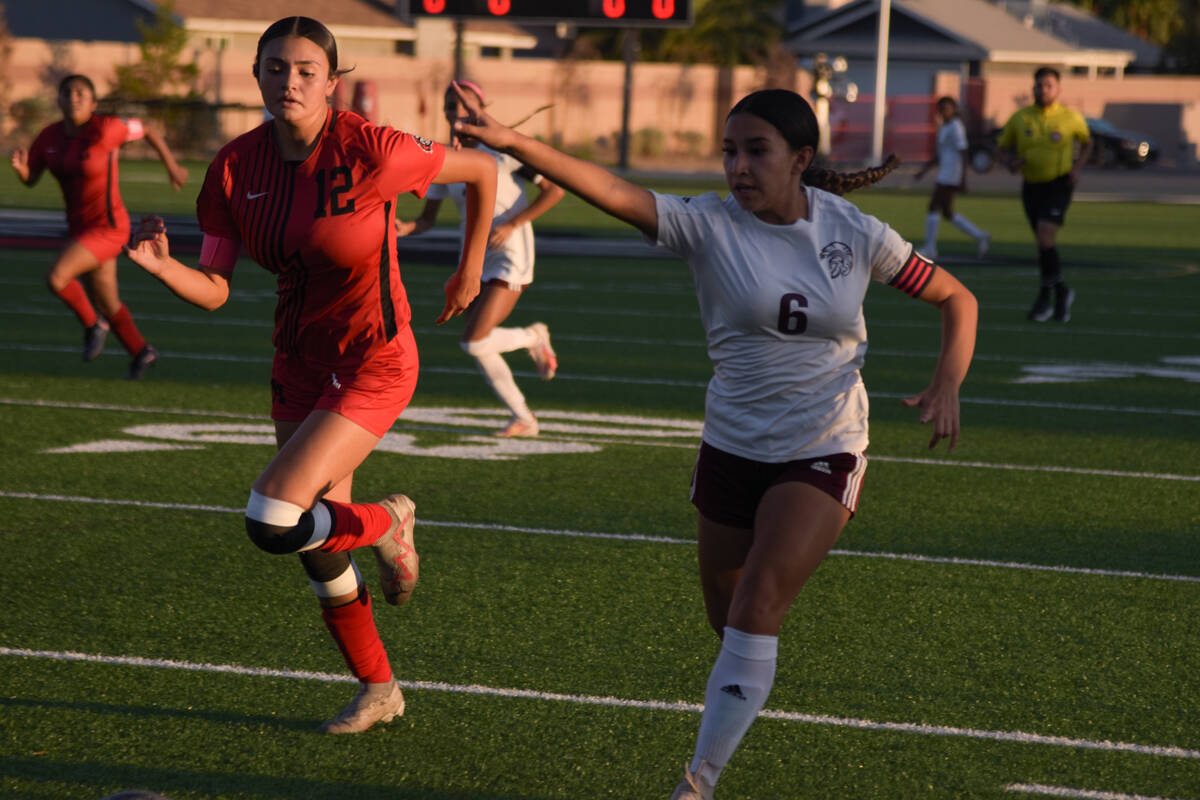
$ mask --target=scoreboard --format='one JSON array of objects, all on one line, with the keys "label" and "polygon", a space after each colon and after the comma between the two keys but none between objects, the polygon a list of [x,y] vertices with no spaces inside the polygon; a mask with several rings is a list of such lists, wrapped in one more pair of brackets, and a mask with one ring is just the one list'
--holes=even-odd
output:
[{"label": "scoreboard", "polygon": [[692,0],[402,0],[398,5],[399,16],[415,18],[443,17],[448,18],[508,20],[518,23],[572,23],[585,27],[593,26],[658,27],[686,27],[692,23]]}]

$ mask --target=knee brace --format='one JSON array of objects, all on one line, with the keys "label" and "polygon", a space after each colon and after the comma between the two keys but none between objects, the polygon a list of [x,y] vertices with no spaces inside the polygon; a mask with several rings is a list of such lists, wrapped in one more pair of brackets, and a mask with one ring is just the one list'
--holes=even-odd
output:
[{"label": "knee brace", "polygon": [[252,542],[266,552],[274,554],[287,554],[317,546],[328,533],[330,516],[328,508],[319,500],[310,512],[292,503],[267,497],[252,490],[246,509],[245,522],[246,531]]},{"label": "knee brace", "polygon": [[308,576],[312,590],[318,598],[338,597],[353,593],[363,584],[360,572],[348,552],[329,553],[317,550],[299,553],[299,557]]}]

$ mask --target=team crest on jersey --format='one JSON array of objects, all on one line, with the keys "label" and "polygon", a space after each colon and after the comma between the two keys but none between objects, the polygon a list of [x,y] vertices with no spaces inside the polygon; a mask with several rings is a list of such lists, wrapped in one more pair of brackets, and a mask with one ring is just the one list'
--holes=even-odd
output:
[{"label": "team crest on jersey", "polygon": [[851,248],[846,244],[839,241],[834,241],[822,248],[818,256],[828,269],[831,279],[835,279],[851,273],[853,265],[853,256]]},{"label": "team crest on jersey", "polygon": [[432,153],[433,143],[430,139],[420,136],[414,135],[412,138],[423,151],[427,153]]},{"label": "team crest on jersey", "polygon": [[1058,131],[1053,131],[1049,137],[1051,141],[1056,143],[1062,140],[1062,134]]}]

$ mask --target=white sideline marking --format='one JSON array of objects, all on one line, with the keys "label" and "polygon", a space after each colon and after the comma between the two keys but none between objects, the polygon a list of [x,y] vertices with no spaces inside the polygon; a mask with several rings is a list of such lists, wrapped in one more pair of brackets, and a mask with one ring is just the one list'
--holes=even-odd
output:
[{"label": "white sideline marking", "polygon": [[[938,459],[877,455],[868,453],[869,460],[890,463],[910,463],[924,465],[1055,473],[1195,482],[1200,482],[1200,475],[1122,471],[1048,465],[1031,465],[959,461]],[[232,412],[130,406],[77,402],[34,400],[0,397],[0,405],[59,408],[184,416],[239,419],[270,422],[264,415]],[[640,441],[622,439],[587,437],[577,438],[561,436],[542,438],[595,443],[614,443],[646,446],[695,448],[694,444],[679,444],[654,440]],[[426,411],[432,412],[438,410],[412,406],[405,417],[392,427],[401,430],[430,430],[470,433],[459,428],[430,425],[411,425],[404,422]],[[617,416],[546,410],[542,410],[543,416],[567,419],[590,419],[621,420],[626,418]],[[637,419],[656,424],[677,424],[678,420],[646,417]],[[458,409],[465,413],[489,414],[486,409]],[[684,421],[694,427],[698,439],[700,422]],[[1159,409],[1156,413],[1173,413]],[[1194,413],[1200,416],[1200,411],[1175,413]],[[898,395],[876,394],[885,397]],[[1113,409],[1128,411],[1132,409]]]},{"label": "white sideline marking", "polygon": [[[1179,575],[1025,563],[924,555],[832,549],[830,555],[883,559],[958,566],[975,566],[1112,577],[1200,583],[1200,576]],[[598,539],[669,544],[694,545],[696,540],[640,534],[627,534],[527,527],[501,524],[448,521],[421,519],[418,524],[427,526]],[[146,501],[0,491],[0,498],[85,503],[108,505],[120,505],[181,511],[205,511],[234,514],[244,514],[244,508]]]},{"label": "white sideline marking", "polygon": [[1079,789],[1028,783],[1014,783],[1005,786],[1005,791],[1045,795],[1054,797],[1081,798],[1085,800],[1168,800],[1167,798],[1093,790]]},{"label": "white sideline marking", "polygon": [[[1014,731],[998,731],[914,723],[888,722],[792,712],[764,710],[758,715],[767,719],[870,730],[968,738],[1131,753],[1161,757],[1200,759],[1200,751],[1173,746],[1144,745],[1132,743],[1082,739]],[[317,672],[257,668],[226,664],[207,664],[184,661],[126,656],[108,656],[75,652],[0,647],[0,655],[128,666],[143,666],[201,672],[213,672],[258,677],[270,677],[342,683],[356,682],[352,676]],[[471,685],[458,685],[439,682],[397,680],[402,688],[511,698],[515,698],[660,711],[699,713],[704,710],[702,704],[619,698]]]}]

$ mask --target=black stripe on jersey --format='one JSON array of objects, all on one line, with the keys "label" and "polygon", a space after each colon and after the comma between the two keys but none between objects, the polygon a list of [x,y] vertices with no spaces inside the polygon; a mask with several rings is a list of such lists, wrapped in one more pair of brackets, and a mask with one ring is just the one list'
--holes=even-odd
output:
[{"label": "black stripe on jersey", "polygon": [[117,152],[114,150],[109,153],[108,160],[106,182],[106,211],[109,227],[114,228],[116,227],[113,198],[114,188],[114,178],[116,169],[117,157]]},{"label": "black stripe on jersey", "polygon": [[292,288],[292,300],[286,312],[286,318],[278,321],[281,325],[281,344],[290,352],[298,352],[300,319],[305,305],[308,271],[298,251],[288,254],[285,249],[288,218],[294,195],[296,175],[295,165],[285,164],[278,182],[280,196],[275,205],[270,244],[277,255],[280,268],[280,280]]},{"label": "black stripe on jersey", "polygon": [[392,219],[392,203],[389,199],[385,204],[383,217],[385,229],[380,255],[379,272],[381,312],[384,323],[386,340],[390,341],[397,335],[397,325],[390,287],[390,253],[393,249],[390,245],[390,239],[394,229]]},{"label": "black stripe on jersey", "polygon": [[889,281],[890,285],[913,297],[917,297],[925,287],[931,278],[936,268],[932,262],[922,256],[914,249],[909,260],[901,270]]},{"label": "black stripe on jersey", "polygon": [[330,115],[330,121],[326,131],[332,133],[338,119],[339,115],[339,111],[335,108]]}]

